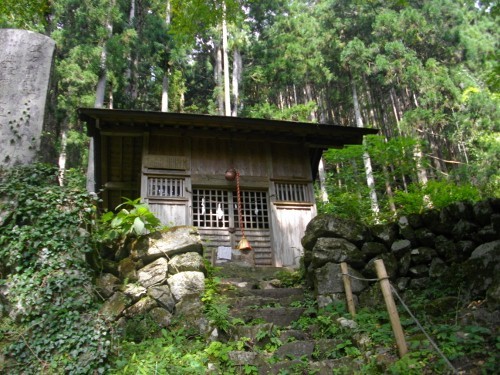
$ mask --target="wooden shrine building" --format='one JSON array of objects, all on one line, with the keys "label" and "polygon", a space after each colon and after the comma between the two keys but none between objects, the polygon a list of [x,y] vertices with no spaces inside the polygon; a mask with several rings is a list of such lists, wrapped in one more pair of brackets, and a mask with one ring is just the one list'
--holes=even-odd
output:
[{"label": "wooden shrine building", "polygon": [[377,133],[375,130],[320,124],[202,115],[103,109],[79,109],[80,119],[87,123],[88,135],[93,138],[94,149],[95,191],[102,190],[103,207],[112,210],[122,202],[122,197],[134,199],[140,196],[147,202],[151,210],[167,225],[192,225],[198,228],[207,247],[235,247],[241,237],[238,211],[236,182],[226,179],[226,172],[234,168],[240,175],[240,195],[241,217],[244,233],[253,248],[255,266],[283,266],[296,267],[302,253],[301,240],[307,224],[316,214],[313,185],[318,173],[318,165],[324,149],[341,147],[347,144],[360,144],[364,135]]}]

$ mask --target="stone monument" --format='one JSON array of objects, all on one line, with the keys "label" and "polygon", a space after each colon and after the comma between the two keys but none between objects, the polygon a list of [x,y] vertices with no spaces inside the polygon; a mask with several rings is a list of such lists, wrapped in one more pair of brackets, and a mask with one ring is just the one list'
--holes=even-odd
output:
[{"label": "stone monument", "polygon": [[[0,29],[0,83],[0,167],[11,167],[15,165],[28,164],[40,159],[40,154],[48,155],[53,154],[52,145],[44,143],[42,133],[51,133],[48,125],[50,117],[48,107],[51,102],[50,96],[52,64],[55,50],[55,43],[51,38],[31,31],[11,29]],[[50,138],[55,139],[56,134],[52,134]],[[41,157],[43,161],[48,161],[46,157]]]}]

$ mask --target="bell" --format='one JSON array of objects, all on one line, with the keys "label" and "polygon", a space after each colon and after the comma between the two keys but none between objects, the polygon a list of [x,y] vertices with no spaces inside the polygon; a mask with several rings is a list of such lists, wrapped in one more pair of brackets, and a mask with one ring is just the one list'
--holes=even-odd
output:
[{"label": "bell", "polygon": [[239,243],[237,247],[237,249],[241,251],[252,250],[252,248],[250,244],[246,238],[244,237],[243,236]]}]

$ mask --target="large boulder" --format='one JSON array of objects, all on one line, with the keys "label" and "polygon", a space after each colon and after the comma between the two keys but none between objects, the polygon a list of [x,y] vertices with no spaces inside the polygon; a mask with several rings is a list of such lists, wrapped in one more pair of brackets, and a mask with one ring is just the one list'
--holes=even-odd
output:
[{"label": "large boulder", "polygon": [[460,260],[465,260],[465,258],[461,256],[460,252],[457,251],[457,247],[455,242],[442,235],[438,235],[435,240],[435,248],[441,257],[448,262],[454,262]]},{"label": "large boulder", "polygon": [[138,278],[138,283],[142,285],[143,287],[148,288],[152,286],[162,284],[166,280],[168,272],[168,261],[164,258],[160,258],[142,268],[138,270],[137,274]]},{"label": "large boulder", "polygon": [[480,261],[485,268],[489,268],[492,266],[495,271],[499,271],[500,265],[497,263],[500,258],[500,240],[497,240],[483,244],[477,247],[472,253],[469,259],[472,260],[476,259]]},{"label": "large boulder", "polygon": [[488,200],[484,200],[474,204],[473,209],[476,224],[477,223],[483,226],[490,224],[490,222],[491,216],[494,212],[493,208]]},{"label": "large boulder", "polygon": [[119,317],[127,307],[129,305],[130,301],[125,294],[120,292],[116,292],[109,299],[105,301],[100,310],[99,313],[103,316],[113,320]]},{"label": "large boulder", "polygon": [[[175,316],[180,319],[177,322],[187,329],[190,330],[196,329],[200,333],[204,335],[211,331],[210,323],[204,313],[204,305],[200,297],[199,293],[194,293],[185,295],[182,300],[177,303],[175,309]],[[181,274],[177,274],[176,276]]]},{"label": "large boulder", "polygon": [[380,285],[377,283],[371,285],[359,294],[359,302],[360,306],[365,307],[380,307],[384,306],[384,299],[381,290]]},{"label": "large boulder", "polygon": [[316,243],[317,239],[322,237],[343,238],[357,245],[362,245],[363,242],[369,240],[370,236],[368,228],[361,223],[340,218],[325,214],[326,215],[319,215],[312,219],[307,226],[304,237],[302,239],[302,245],[306,251],[311,251]]},{"label": "large boulder", "polygon": [[435,246],[435,242],[436,236],[431,230],[426,227],[423,227],[416,230],[415,231],[415,235],[418,242],[421,246],[433,247]]},{"label": "large boulder", "polygon": [[132,283],[127,283],[122,289],[123,293],[128,297],[134,302],[138,301],[142,298],[146,296],[147,292],[146,288],[140,285]]},{"label": "large boulder", "polygon": [[254,352],[242,351],[238,351],[234,350],[227,353],[230,361],[235,365],[237,366],[254,365],[258,364],[258,353]]},{"label": "large boulder", "polygon": [[474,240],[475,235],[479,228],[476,224],[466,220],[462,219],[453,226],[452,232],[454,239],[459,240]]},{"label": "large boulder", "polygon": [[176,255],[190,252],[203,253],[203,248],[200,235],[199,234],[197,228],[189,226],[180,226],[161,231],[155,232],[146,236],[141,237],[132,243],[131,248],[131,255],[133,259],[141,259],[146,263],[162,257],[166,257],[171,258]]},{"label": "large boulder", "polygon": [[389,251],[388,250],[387,248],[384,244],[376,242],[365,242],[362,247],[361,251],[365,258],[369,259],[375,256]]},{"label": "large boulder", "polygon": [[203,272],[193,271],[184,271],[176,274],[168,278],[167,282],[170,288],[171,292],[174,297],[176,301],[180,301],[186,296],[192,294],[199,294],[203,293],[205,285],[204,283],[205,279]]},{"label": "large boulder", "polygon": [[172,318],[172,314],[168,311],[163,308],[159,307],[155,307],[149,311],[149,314],[154,321],[161,327],[164,328],[169,326],[171,322]]},{"label": "large boulder", "polygon": [[386,269],[387,275],[392,279],[396,277],[398,273],[398,261],[393,253],[383,253],[373,258],[367,263],[365,268],[362,272],[366,277],[371,278],[377,278],[377,275],[375,265],[375,261],[379,259],[383,260],[384,265]]},{"label": "large boulder", "polygon": [[[344,287],[342,277],[342,272],[339,264],[328,263],[322,267],[315,270],[314,275],[314,285],[316,294],[321,295],[329,295],[339,293],[344,293]],[[360,273],[348,266],[348,274],[357,277],[355,278],[351,278],[351,288],[353,293],[358,293],[365,289],[368,285],[368,282],[357,279],[364,277]]]},{"label": "large boulder", "polygon": [[411,243],[409,240],[403,239],[405,240],[398,240],[394,242],[391,246],[391,252],[398,258],[402,258],[405,254],[410,252],[411,247]]},{"label": "large boulder", "polygon": [[429,275],[429,266],[423,264],[419,264],[411,267],[410,266],[409,273],[412,277],[419,278],[425,277]]},{"label": "large boulder", "polygon": [[495,214],[491,216],[492,224],[479,229],[474,237],[477,242],[482,243],[493,241],[499,238],[500,238],[500,227],[498,224],[494,224],[494,220],[496,220],[495,216],[499,216]]},{"label": "large boulder", "polygon": [[328,263],[338,263],[345,262],[356,268],[364,267],[364,255],[353,243],[341,238],[319,238],[316,243],[312,251],[312,257],[311,259],[313,268],[318,268]]},{"label": "large boulder", "polygon": [[159,286],[154,286],[148,289],[148,295],[155,299],[160,306],[172,313],[173,313],[175,307],[175,303],[176,303],[168,285],[157,285]]},{"label": "large boulder", "polygon": [[394,224],[378,224],[370,228],[373,235],[377,240],[380,240],[387,245],[391,245],[397,237],[398,233],[398,227]]},{"label": "large boulder", "polygon": [[437,256],[437,253],[435,249],[428,247],[423,246],[425,247],[419,247],[411,250],[411,258],[412,264],[428,264],[433,258]]},{"label": "large boulder", "polygon": [[407,275],[408,272],[411,264],[411,254],[410,252],[406,252],[402,257],[398,259],[398,272],[399,276],[403,276]]},{"label": "large boulder", "polygon": [[421,215],[414,213],[407,215],[406,218],[406,219],[408,223],[413,229],[417,229],[423,226],[424,225],[423,222]]},{"label": "large boulder", "polygon": [[475,242],[470,240],[466,240],[462,241],[459,241],[455,243],[456,249],[460,259],[465,259],[469,258],[476,246]]},{"label": "large boulder", "polygon": [[126,309],[123,313],[125,317],[131,318],[135,316],[141,316],[145,314],[152,309],[156,307],[157,307],[157,302],[155,300],[148,296],[146,296],[131,306]]},{"label": "large boulder", "polygon": [[115,291],[120,284],[120,279],[113,275],[109,273],[102,273],[96,280],[96,286],[99,293],[103,298],[108,298],[113,295]]},{"label": "large boulder", "polygon": [[497,275],[494,279],[492,283],[487,290],[486,295],[488,300],[488,304],[493,308],[498,308],[500,305],[500,277]]},{"label": "large boulder", "polygon": [[281,346],[274,354],[277,358],[284,359],[306,358],[310,360],[313,354],[315,343],[312,341],[293,341],[295,342],[286,343]]},{"label": "large boulder", "polygon": [[399,233],[402,238],[411,241],[412,243],[416,243],[416,237],[414,228],[411,226],[408,217],[405,216],[401,216],[398,221]]},{"label": "large boulder", "polygon": [[191,271],[197,271],[201,272],[206,273],[206,269],[203,257],[198,253],[190,252],[174,256],[169,262],[169,274],[172,275],[180,272]]},{"label": "large boulder", "polygon": [[441,211],[435,210],[428,210],[430,211],[425,211],[421,214],[423,222],[427,228],[432,228],[432,231],[437,234],[450,234],[455,220],[450,219],[447,215],[442,213]]},{"label": "large boulder", "polygon": [[443,275],[447,269],[447,266],[444,261],[439,258],[433,258],[431,262],[430,261],[429,272],[429,276],[434,279],[436,279]]},{"label": "large boulder", "polygon": [[440,216],[442,219],[442,221],[455,222],[462,218],[470,221],[473,217],[473,209],[471,203],[463,201],[464,202],[455,202],[445,207],[441,211]]},{"label": "large boulder", "polygon": [[130,281],[136,281],[137,279],[137,269],[140,264],[136,264],[130,257],[126,257],[128,258],[121,259],[118,264],[118,269],[119,275],[121,279],[127,279]]}]

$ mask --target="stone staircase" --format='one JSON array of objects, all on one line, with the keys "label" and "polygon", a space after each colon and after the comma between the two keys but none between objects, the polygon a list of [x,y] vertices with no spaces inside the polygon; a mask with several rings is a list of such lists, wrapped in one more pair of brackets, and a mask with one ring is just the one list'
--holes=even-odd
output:
[{"label": "stone staircase", "polygon": [[[331,375],[334,369],[347,364],[352,367],[352,359],[328,359],[329,356],[340,342],[334,339],[315,339],[314,327],[305,331],[293,324],[302,316],[314,315],[314,309],[305,307],[307,298],[311,298],[310,293],[302,288],[287,288],[279,287],[279,281],[272,278],[279,268],[249,268],[241,269],[234,265],[228,266],[220,271],[222,288],[225,301],[230,307],[230,316],[238,322],[227,339],[234,341],[242,340],[246,342],[244,350],[230,352],[229,357],[236,366],[252,365],[259,369],[259,374],[308,374]],[[271,354],[267,354],[273,350],[267,351],[271,347],[277,349]]]}]

